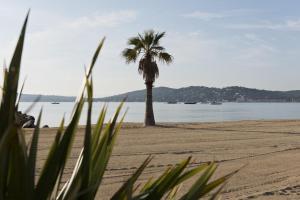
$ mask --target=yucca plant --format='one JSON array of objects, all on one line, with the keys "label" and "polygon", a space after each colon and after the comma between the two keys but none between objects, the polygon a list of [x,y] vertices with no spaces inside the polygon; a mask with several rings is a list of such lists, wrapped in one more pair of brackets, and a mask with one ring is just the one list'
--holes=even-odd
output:
[{"label": "yucca plant", "polygon": [[[18,107],[17,94],[23,46],[28,18],[28,13],[26,18],[11,61],[8,69],[4,69],[4,81],[2,89],[2,96],[0,110],[0,199],[29,200],[38,200],[55,199],[59,200],[80,199],[94,199],[99,188],[108,163],[111,156],[114,144],[119,133],[125,115],[117,122],[123,103],[118,107],[114,116],[108,123],[104,125],[107,107],[103,107],[96,124],[92,126],[91,121],[91,117],[93,101],[93,90],[92,71],[104,43],[104,39],[102,39],[95,52],[90,65],[86,72],[83,83],[83,87],[75,103],[71,119],[66,127],[63,118],[58,130],[53,143],[50,149],[45,162],[39,175],[36,178],[36,165],[42,110],[39,114],[36,127],[33,131],[30,143],[26,144],[23,129],[16,124],[15,113]],[[214,198],[220,191],[225,182],[233,173],[210,182],[209,181],[218,166],[214,163],[206,163],[187,170],[191,157],[168,169],[159,177],[153,180],[147,182],[138,189],[136,187],[136,182],[151,160],[152,156],[149,156],[138,169],[114,194],[111,199],[120,200],[133,199],[138,200],[145,199],[154,200],[163,198],[170,199],[174,199],[180,184],[197,174],[202,173],[186,194],[184,194],[178,198],[187,200],[200,198],[207,194],[215,188],[220,187],[210,198]],[[61,182],[68,156],[72,148],[72,144],[77,128],[79,119],[86,99],[88,106],[87,117],[83,147],[75,165],[71,176],[62,187]]]}]

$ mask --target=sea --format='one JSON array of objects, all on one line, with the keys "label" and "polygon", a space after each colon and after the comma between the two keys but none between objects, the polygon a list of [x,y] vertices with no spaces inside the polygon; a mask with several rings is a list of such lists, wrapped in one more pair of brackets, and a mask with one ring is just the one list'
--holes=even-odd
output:
[{"label": "sea", "polygon": [[[170,104],[158,102],[153,103],[155,118],[156,122],[217,122],[228,121],[251,120],[277,120],[300,119],[300,103],[236,103],[232,102],[224,103],[221,105],[199,104],[185,104],[181,103],[175,104]],[[18,109],[23,112],[28,111],[28,114],[37,117],[42,107],[43,111],[41,125],[47,125],[50,127],[58,127],[63,117],[64,117],[67,124],[70,120],[72,111],[74,106],[74,102],[62,102],[58,104],[53,104],[50,102],[38,102],[30,109],[32,103],[28,102],[21,102]],[[141,102],[129,102],[124,104],[121,114],[122,115],[127,111],[124,122],[143,122],[145,111],[145,103]],[[106,121],[112,118],[116,109],[120,103],[116,102],[110,102],[106,103],[100,102],[95,102],[93,105],[92,118],[92,123],[96,123],[101,110],[104,105],[108,106]],[[85,104],[80,121],[80,125],[84,125],[86,121],[87,105]]]}]

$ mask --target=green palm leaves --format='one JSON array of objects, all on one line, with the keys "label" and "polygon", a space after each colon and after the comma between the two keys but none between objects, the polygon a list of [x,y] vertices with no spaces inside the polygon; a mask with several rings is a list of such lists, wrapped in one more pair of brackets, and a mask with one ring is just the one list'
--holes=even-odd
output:
[{"label": "green palm leaves", "polygon": [[160,33],[156,33],[152,30],[148,30],[150,31],[145,31],[143,35],[139,34],[135,37],[130,38],[127,43],[130,47],[123,50],[122,54],[125,59],[127,63],[136,62],[139,57],[141,57],[139,64],[138,70],[140,74],[142,74],[144,79],[148,82],[154,82],[156,78],[158,78],[159,74],[159,70],[158,66],[156,62],[157,60],[161,62],[166,64],[170,64],[173,60],[173,58],[170,54],[166,52],[164,47],[160,45],[160,39],[165,36],[165,32]]},{"label": "green palm leaves", "polygon": [[[48,154],[44,165],[40,174],[36,177],[36,165],[42,110],[40,113],[37,121],[37,125],[32,134],[30,144],[26,144],[24,134],[21,128],[16,125],[15,118],[17,93],[23,46],[28,17],[27,15],[11,62],[8,70],[5,70],[0,112],[0,199],[29,200],[38,200],[55,199],[59,200],[80,199],[89,200],[94,199],[101,184],[107,165],[112,154],[113,147],[120,130],[125,114],[117,123],[123,103],[118,107],[112,119],[106,124],[104,124],[107,109],[105,106],[99,115],[97,123],[92,126],[91,121],[93,102],[93,87],[92,72],[98,56],[103,46],[104,39],[100,42],[91,62],[90,66],[86,72],[83,83],[83,87],[76,101],[71,119],[66,128],[63,119],[60,126],[57,130],[56,136]],[[218,166],[214,163],[208,163],[189,169],[190,158],[166,170],[161,176],[154,180],[150,180],[136,191],[136,182],[153,157],[148,157],[138,169],[110,199],[134,199],[136,200],[147,199],[151,200],[165,198],[170,199],[174,199],[180,184],[197,174],[202,173],[195,183],[186,194],[182,195],[180,199],[198,199],[224,183],[232,174],[218,179],[212,182],[208,182]],[[65,184],[61,186],[61,182],[68,156],[72,148],[73,141],[85,101],[88,107],[83,147],[75,165],[71,176]],[[159,34],[152,38],[152,34],[148,34],[144,42],[151,40],[154,45],[159,45],[158,41],[164,34]]]}]

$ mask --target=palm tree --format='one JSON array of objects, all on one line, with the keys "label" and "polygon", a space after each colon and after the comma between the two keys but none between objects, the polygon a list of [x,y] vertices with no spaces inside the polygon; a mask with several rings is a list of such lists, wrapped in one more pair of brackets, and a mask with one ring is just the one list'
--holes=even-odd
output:
[{"label": "palm tree", "polygon": [[157,63],[159,61],[166,64],[170,64],[174,58],[170,54],[165,51],[165,48],[160,45],[160,39],[165,36],[165,32],[160,33],[160,32],[155,33],[152,29],[143,33],[144,34],[139,34],[135,37],[129,38],[128,42],[129,48],[124,49],[122,53],[123,57],[126,59],[126,63],[135,63],[139,58],[138,72],[142,75],[145,82],[146,87],[147,91],[146,100],[146,107],[144,125],[147,126],[154,126],[155,122],[153,110],[152,93],[153,84],[155,80],[159,75],[159,69]]}]

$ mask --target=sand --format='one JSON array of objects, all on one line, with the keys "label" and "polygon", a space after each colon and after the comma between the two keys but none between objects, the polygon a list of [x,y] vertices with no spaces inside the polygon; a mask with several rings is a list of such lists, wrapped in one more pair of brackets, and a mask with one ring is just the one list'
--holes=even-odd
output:
[{"label": "sand", "polygon": [[[139,124],[125,124],[118,139],[103,182],[97,196],[97,199],[109,199],[109,196],[127,179],[149,154],[156,156],[147,168],[140,181],[145,181],[150,177],[156,177],[161,173],[170,165],[175,164],[189,156],[193,156],[193,166],[200,163],[214,160],[220,165],[214,178],[224,175],[247,164],[240,172],[230,179],[223,192],[221,199],[300,199],[300,120],[288,121],[247,121],[215,123],[176,123],[160,124],[159,126],[151,128],[144,128]],[[38,171],[40,170],[55,134],[56,128],[42,129],[39,147],[38,162]],[[83,134],[84,128],[80,128],[76,136],[73,150],[67,166],[66,177],[70,175],[72,168],[82,144]],[[185,192],[193,180],[181,187],[181,194]],[[31,130],[27,130],[27,137],[29,139]]]}]

